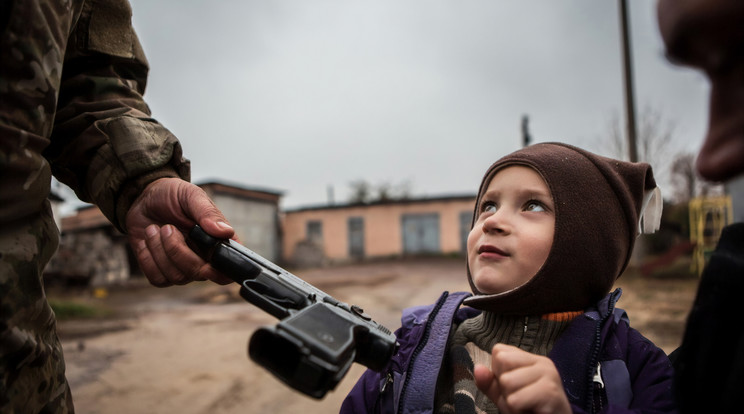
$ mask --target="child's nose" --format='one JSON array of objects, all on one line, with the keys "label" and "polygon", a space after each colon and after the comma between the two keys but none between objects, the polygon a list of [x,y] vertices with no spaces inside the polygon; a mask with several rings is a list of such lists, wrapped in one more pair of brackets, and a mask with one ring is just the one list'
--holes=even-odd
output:
[{"label": "child's nose", "polygon": [[510,233],[510,222],[509,213],[505,209],[501,208],[488,217],[486,219],[483,224],[483,231],[487,233],[495,232],[498,233]]}]

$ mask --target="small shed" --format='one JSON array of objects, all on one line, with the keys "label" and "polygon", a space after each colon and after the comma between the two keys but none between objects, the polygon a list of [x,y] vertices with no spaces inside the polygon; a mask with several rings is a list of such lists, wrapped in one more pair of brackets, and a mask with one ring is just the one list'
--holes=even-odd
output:
[{"label": "small shed", "polygon": [[78,209],[74,215],[62,218],[60,242],[58,251],[45,270],[45,278],[53,282],[94,286],[103,286],[120,283],[128,279],[134,273],[139,271],[133,254],[127,243],[126,236],[115,229],[96,206],[88,205]]}]

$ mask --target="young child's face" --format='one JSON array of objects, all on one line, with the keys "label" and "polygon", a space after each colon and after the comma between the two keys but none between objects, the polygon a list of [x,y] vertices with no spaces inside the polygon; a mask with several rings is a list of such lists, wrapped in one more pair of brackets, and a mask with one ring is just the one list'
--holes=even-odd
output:
[{"label": "young child's face", "polygon": [[480,292],[486,294],[502,293],[520,286],[532,278],[544,263],[550,251],[554,234],[555,217],[553,200],[547,184],[537,172],[531,168],[523,166],[509,166],[497,172],[491,180],[478,206],[475,224],[469,234],[467,242],[468,263],[473,282]]}]

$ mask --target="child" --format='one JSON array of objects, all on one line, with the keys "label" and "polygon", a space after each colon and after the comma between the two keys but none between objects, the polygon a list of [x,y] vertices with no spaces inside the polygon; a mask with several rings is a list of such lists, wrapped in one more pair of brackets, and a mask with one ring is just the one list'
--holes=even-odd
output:
[{"label": "child", "polygon": [[467,272],[473,293],[444,293],[435,305],[404,310],[401,328],[396,332],[401,348],[382,372],[366,371],[344,401],[341,412],[411,413],[438,412],[448,413],[517,412],[568,413],[656,411],[675,412],[671,387],[672,367],[665,353],[629,326],[624,312],[614,307],[622,291],[608,292],[627,265],[638,231],[654,231],[660,219],[661,200],[649,164],[614,161],[562,143],[536,144],[501,158],[487,170],[477,196],[472,228],[467,241]]}]

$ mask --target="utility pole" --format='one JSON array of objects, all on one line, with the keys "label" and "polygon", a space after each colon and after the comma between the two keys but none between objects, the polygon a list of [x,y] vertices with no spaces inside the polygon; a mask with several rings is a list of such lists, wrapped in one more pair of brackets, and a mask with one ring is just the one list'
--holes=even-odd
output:
[{"label": "utility pole", "polygon": [[637,162],[638,158],[636,140],[636,128],[635,111],[632,61],[630,39],[627,12],[628,8],[627,4],[627,0],[619,0],[621,33],[622,53],[624,69],[623,73],[624,77],[625,101],[626,111],[626,129],[629,160],[632,162]]},{"label": "utility pole", "polygon": [[530,145],[532,140],[529,130],[529,118],[526,114],[522,116],[522,143],[523,147],[526,147]]}]

